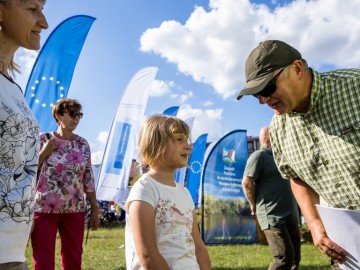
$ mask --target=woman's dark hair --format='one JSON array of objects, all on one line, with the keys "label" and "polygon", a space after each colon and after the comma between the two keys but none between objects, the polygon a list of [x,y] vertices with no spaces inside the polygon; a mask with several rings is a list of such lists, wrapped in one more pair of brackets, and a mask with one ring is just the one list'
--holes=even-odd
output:
[{"label": "woman's dark hair", "polygon": [[74,111],[79,112],[77,111],[81,111],[82,107],[79,101],[78,101],[74,99],[66,98],[67,99],[62,99],[57,101],[57,102],[54,106],[52,112],[53,116],[57,123],[58,123],[58,121],[56,117],[57,114],[63,116],[65,112]]}]

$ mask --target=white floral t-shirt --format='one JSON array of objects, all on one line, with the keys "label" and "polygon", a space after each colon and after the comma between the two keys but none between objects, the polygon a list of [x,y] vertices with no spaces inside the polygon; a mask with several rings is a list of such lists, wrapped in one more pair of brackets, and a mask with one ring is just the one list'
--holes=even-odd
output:
[{"label": "white floral t-shirt", "polygon": [[38,123],[26,102],[19,86],[12,81],[0,74],[0,263],[13,262],[21,262],[25,261],[25,250],[29,235],[33,219],[33,210],[35,191],[35,185],[38,159],[39,143],[39,127]]},{"label": "white floral t-shirt", "polygon": [[[136,200],[140,200],[148,203],[153,206],[155,214],[155,222],[157,242],[160,253],[165,259],[169,265],[171,269],[178,270],[190,269],[193,270],[199,269],[195,253],[195,249],[194,242],[192,237],[193,211],[195,207],[190,194],[186,188],[176,183],[176,187],[161,184],[145,173],[134,185],[131,190],[125,205],[126,212],[129,202]],[[127,213],[126,218],[125,243],[126,255],[126,264],[128,270],[138,269],[142,269],[139,260],[134,243],[129,217]]]}]

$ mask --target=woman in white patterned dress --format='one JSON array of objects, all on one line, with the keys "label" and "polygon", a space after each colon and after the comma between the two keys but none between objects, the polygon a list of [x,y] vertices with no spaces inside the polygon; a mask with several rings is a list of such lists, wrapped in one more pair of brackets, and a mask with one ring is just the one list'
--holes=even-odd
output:
[{"label": "woman in white patterned dress", "polygon": [[42,11],[45,0],[0,0],[0,132],[0,269],[9,269],[20,270],[27,269],[25,258],[25,251],[33,219],[33,209],[38,158],[38,142],[39,126],[37,121],[27,105],[21,89],[12,79],[14,72],[19,71],[19,67],[14,63],[13,58],[16,51],[21,47],[32,50],[38,50],[40,46],[40,34],[42,30],[49,28],[46,19]]}]

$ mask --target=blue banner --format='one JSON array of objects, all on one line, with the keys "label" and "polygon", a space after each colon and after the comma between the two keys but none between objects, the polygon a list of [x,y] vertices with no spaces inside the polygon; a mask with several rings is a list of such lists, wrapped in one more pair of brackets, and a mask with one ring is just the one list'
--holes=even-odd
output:
[{"label": "blue banner", "polygon": [[179,106],[172,106],[174,107],[170,107],[163,112],[163,115],[173,116],[177,116],[178,110],[179,110]]},{"label": "blue banner", "polygon": [[190,193],[194,202],[196,210],[198,209],[199,199],[199,191],[201,179],[201,173],[203,168],[203,164],[206,147],[207,139],[208,134],[204,134],[199,136],[195,142],[193,148],[189,161],[189,166],[187,167],[186,180],[186,186]]},{"label": "blue banner", "polygon": [[31,109],[39,122],[41,131],[46,132],[52,131],[57,129],[57,125],[52,115],[52,110],[53,106],[59,99],[66,98],[69,90],[75,66],[90,28],[96,18],[81,15],[68,18],[56,27],[47,40],[41,50],[34,65],[28,81],[24,95]]},{"label": "blue banner", "polygon": [[109,152],[108,161],[106,165],[106,173],[119,174],[121,169],[123,168],[126,153],[129,141],[130,134],[131,128],[131,124],[127,123],[121,123],[117,122],[113,124],[114,128],[114,135],[113,139],[109,148]]},{"label": "blue banner", "polygon": [[248,156],[247,136],[245,130],[235,130],[227,134],[214,144],[204,162],[204,169],[202,177],[202,236],[205,243],[210,244],[222,244],[251,243],[258,242],[254,216],[251,216],[249,205],[245,197],[242,187],[242,178]]}]

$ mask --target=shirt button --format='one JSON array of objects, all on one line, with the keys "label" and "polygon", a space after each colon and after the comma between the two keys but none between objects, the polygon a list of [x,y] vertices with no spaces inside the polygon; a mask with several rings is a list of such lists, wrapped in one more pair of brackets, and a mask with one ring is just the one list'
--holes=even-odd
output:
[{"label": "shirt button", "polygon": [[314,142],[316,143],[320,140],[318,138],[314,138]]},{"label": "shirt button", "polygon": [[342,185],[341,184],[337,182],[335,185],[336,188],[338,188]]},{"label": "shirt button", "polygon": [[328,165],[329,164],[329,160],[325,160],[324,163],[324,165]]}]

